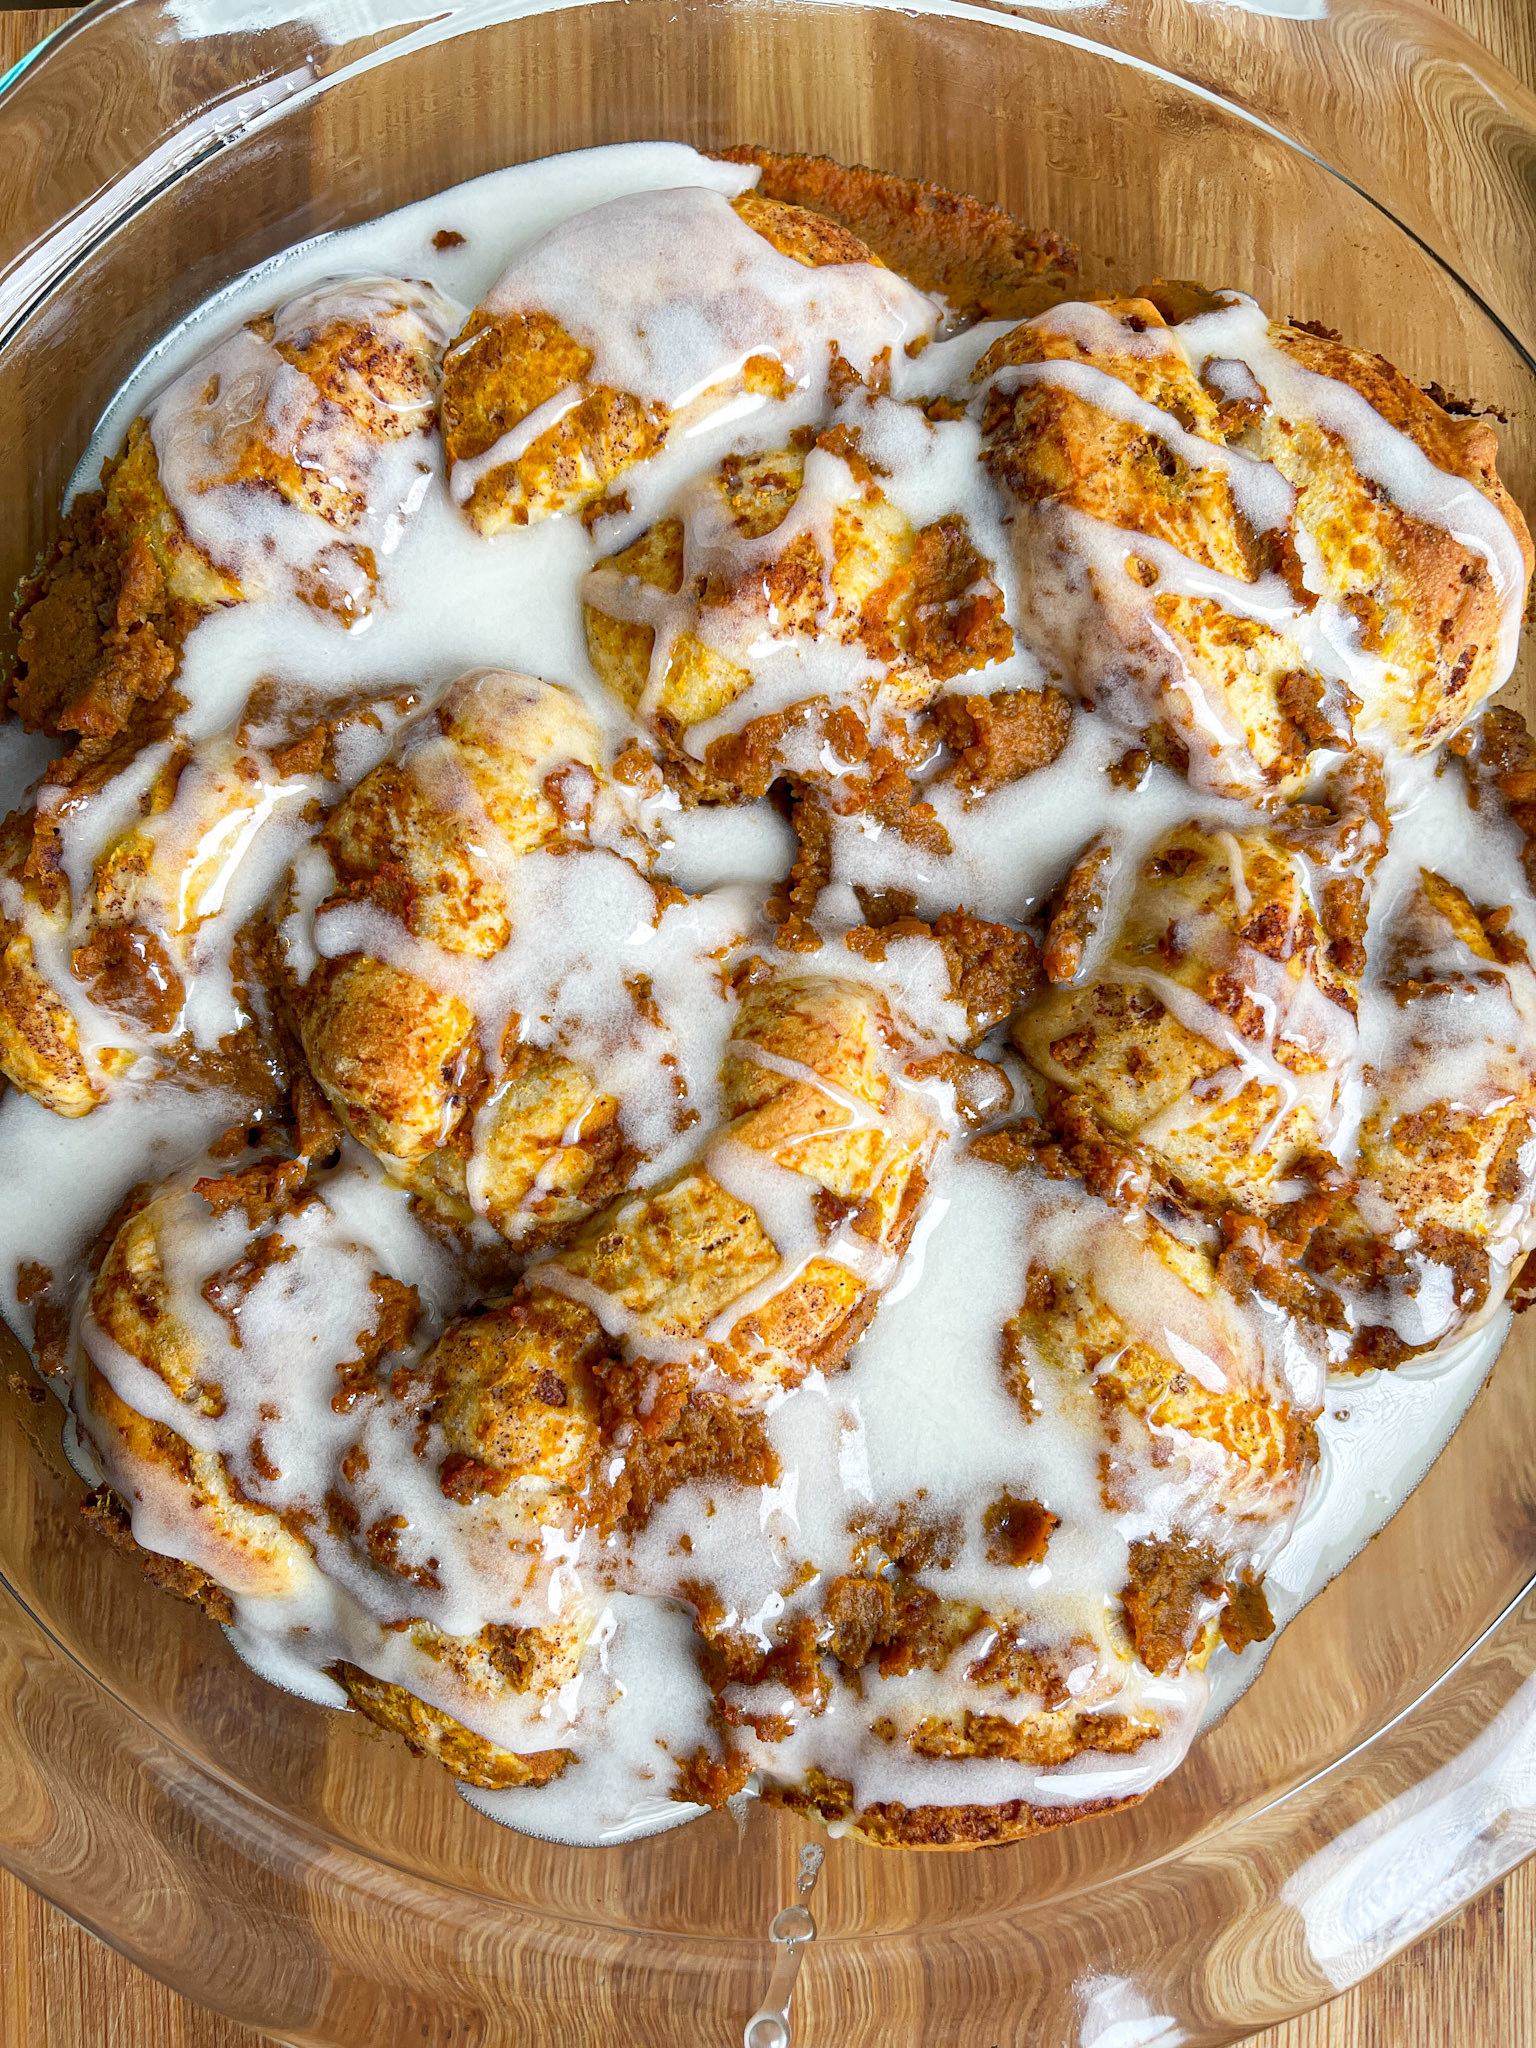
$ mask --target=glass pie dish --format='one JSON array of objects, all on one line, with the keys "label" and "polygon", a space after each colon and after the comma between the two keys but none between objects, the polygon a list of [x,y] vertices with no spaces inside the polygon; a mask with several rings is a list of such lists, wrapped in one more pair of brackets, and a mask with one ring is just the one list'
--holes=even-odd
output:
[{"label": "glass pie dish", "polygon": [[[1236,284],[1503,413],[1501,472],[1527,509],[1535,498],[1536,104],[1440,24],[1410,8],[1142,9],[731,5],[411,8],[322,0],[303,18],[202,0],[86,12],[6,84],[0,402],[7,410],[4,574],[13,583],[49,536],[62,488],[127,369],[190,308],[274,253],[500,166],[591,144],[649,138],[827,152],[980,194],[1080,242],[1090,285],[1123,286],[1153,272]],[[486,1827],[436,1777],[365,1727],[277,1695],[82,1528],[53,1413],[14,1360],[5,1400],[2,1857],[19,1875],[177,1988],[289,2041],[648,2040],[736,2035],[769,1980],[769,1922],[792,1895],[805,1824],[759,1808],[611,1850],[575,1851]],[[1536,1685],[1531,1399],[1518,1335],[1425,1481],[1367,1550],[1284,1632],[1259,1683],[1202,1739],[1185,1769],[1139,1809],[964,1859],[832,1845],[815,1903],[822,1934],[801,1975],[796,2021],[805,2037],[887,2042],[894,2034],[1106,2048],[1230,2040],[1352,1983],[1533,1846]],[[1406,1410],[1428,1395],[1410,1368],[1394,1384]]]}]

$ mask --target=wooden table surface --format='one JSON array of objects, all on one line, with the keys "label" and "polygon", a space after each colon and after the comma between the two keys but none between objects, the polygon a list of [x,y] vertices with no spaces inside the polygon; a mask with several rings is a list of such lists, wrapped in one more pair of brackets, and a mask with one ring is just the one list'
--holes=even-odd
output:
[{"label": "wooden table surface", "polygon": [[[1536,2048],[1536,1863],[1534,1859],[1483,1896],[1462,1917],[1413,1946],[1371,1981],[1301,2019],[1252,2038],[1245,2048]],[[163,1988],[0,1870],[0,2048],[261,2048],[260,2036],[195,2007]],[[1536,89],[1536,0],[1433,0],[1435,4],[1478,38],[1522,80]],[[73,9],[10,10],[0,5],[0,70],[71,15]]]}]

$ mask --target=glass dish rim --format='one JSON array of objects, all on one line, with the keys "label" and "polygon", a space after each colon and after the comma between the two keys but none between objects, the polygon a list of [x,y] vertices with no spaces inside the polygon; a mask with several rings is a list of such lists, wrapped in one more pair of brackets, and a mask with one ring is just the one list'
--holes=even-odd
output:
[{"label": "glass dish rim", "polygon": [[[1244,104],[1198,78],[1108,39],[1108,31],[1127,16],[1112,0],[860,0],[860,4],[909,16],[1001,27],[1098,54],[1206,101],[1314,163],[1387,218],[1442,268],[1536,375],[1536,327],[1527,343],[1457,270],[1452,261],[1374,195],[1368,185]],[[235,118],[210,127],[203,146],[168,165],[166,176],[130,195],[69,252],[66,264],[42,277],[23,304],[0,315],[0,348],[101,241],[219,150],[244,140],[284,112],[317,97],[357,71],[483,26],[543,14],[623,4],[623,0],[442,0],[414,24],[375,28],[376,47],[322,71],[309,64],[310,77],[274,102],[240,112],[242,98],[271,80],[259,70],[199,112],[228,109]],[[1415,29],[1455,54],[1459,68],[1536,142],[1536,90],[1528,89],[1468,32],[1423,0],[1321,0],[1322,13],[1293,14],[1258,0],[1173,0],[1178,13],[1196,18],[1223,15],[1334,29],[1349,20],[1373,20]],[[49,60],[114,14],[136,11],[144,0],[90,0],[0,75],[0,123],[16,93]],[[729,4],[816,12],[841,0],[729,0]],[[324,39],[299,0],[282,22],[263,21],[263,28],[309,26],[317,44]],[[1060,24],[1076,17],[1107,31],[1104,39]],[[0,249],[0,293],[18,265]],[[194,112],[166,131],[200,124]],[[69,227],[69,216],[56,224],[55,238]]]}]

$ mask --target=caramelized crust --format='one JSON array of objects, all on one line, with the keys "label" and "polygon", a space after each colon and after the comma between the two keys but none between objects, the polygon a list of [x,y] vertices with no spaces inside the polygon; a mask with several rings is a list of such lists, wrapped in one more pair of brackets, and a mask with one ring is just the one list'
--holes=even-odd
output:
[{"label": "caramelized crust", "polygon": [[1130,1574],[1122,1596],[1127,1623],[1141,1660],[1158,1676],[1179,1668],[1191,1652],[1200,1629],[1202,1606],[1219,1597],[1223,1589],[1215,1555],[1209,1545],[1195,1545],[1182,1535],[1162,1543],[1134,1542],[1130,1548]]},{"label": "caramelized crust", "polygon": [[550,1750],[521,1755],[506,1751],[469,1730],[446,1713],[397,1686],[379,1680],[352,1664],[342,1660],[329,1669],[353,1706],[384,1731],[397,1735],[414,1755],[436,1761],[461,1782],[483,1790],[500,1791],[514,1787],[543,1785],[560,1774],[572,1756],[567,1750]]},{"label": "caramelized crust", "polygon": [[873,255],[920,287],[945,299],[957,315],[970,319],[1024,318],[1068,294],[1077,268],[1075,247],[1053,232],[1028,228],[1001,209],[928,183],[816,156],[778,154],[757,145],[740,145],[718,153],[724,161],[755,165],[761,172],[757,193],[813,212],[851,232]]},{"label": "caramelized crust", "polygon": [[[1363,705],[1361,732],[1416,751],[1432,746],[1458,727],[1496,686],[1501,601],[1485,558],[1456,535],[1394,506],[1356,472],[1344,448],[1325,430],[1270,415],[1261,428],[1257,447],[1297,487],[1299,518],[1318,541],[1329,586],[1359,621],[1362,645],[1383,655],[1400,679],[1382,700]],[[1496,475],[1496,436],[1486,420],[1452,417],[1383,358],[1291,326],[1276,326],[1275,343],[1303,368],[1356,389],[1382,417],[1412,440],[1437,468],[1463,478],[1493,504],[1515,536],[1528,580],[1536,557],[1522,513]]]},{"label": "caramelized crust", "polygon": [[[1112,526],[1160,538],[1203,565],[1246,579],[1255,572],[1252,549],[1240,527],[1230,485],[1221,469],[1200,470],[1147,428],[1108,413],[1072,390],[1044,382],[1025,382],[1010,390],[1006,381],[989,389],[984,420],[989,468],[1022,501],[1061,503]],[[1080,362],[1113,376],[1192,435],[1217,442],[1219,408],[1174,348],[1145,356],[1088,344],[1073,334],[1025,325],[998,340],[981,358],[972,376],[982,383],[1011,366],[1057,360]],[[1155,308],[1143,299],[1106,303],[1102,312],[1131,339],[1165,326]]]},{"label": "caramelized crust", "polygon": [[[28,726],[77,739],[92,759],[152,708],[181,705],[172,688],[187,634],[209,612],[247,597],[234,567],[214,561],[187,533],[188,506],[169,500],[151,424],[143,417],[131,423],[122,454],[103,463],[101,490],[76,498],[48,555],[20,591],[15,621],[20,641],[7,699]],[[248,380],[232,407],[215,368],[200,395],[185,400],[207,464],[192,487],[197,493],[227,484],[272,494],[341,533],[354,526],[367,505],[363,474],[376,447],[430,426],[435,411],[440,347],[432,295],[402,281],[371,280],[366,299],[353,301],[345,286],[322,288],[250,323],[246,336],[269,347],[269,366],[298,372],[309,403],[299,419],[290,398],[276,427],[261,389],[252,400]],[[333,589],[323,560],[300,595],[352,617],[358,601],[346,588],[370,572],[361,555]]]},{"label": "caramelized crust", "polygon": [[[633,1529],[683,1480],[704,1475],[763,1484],[777,1471],[757,1418],[763,1403],[813,1370],[835,1372],[874,1311],[881,1287],[858,1269],[879,1252],[898,1256],[909,1240],[938,1134],[920,1105],[902,1096],[888,1072],[885,1037],[893,1028],[883,1000],[854,983],[796,977],[751,988],[743,1001],[721,1076],[728,1120],[697,1163],[642,1194],[626,1195],[589,1220],[563,1250],[533,1270],[484,1323],[462,1325],[440,1354],[458,1374],[462,1357],[475,1360],[465,1389],[444,1398],[443,1419],[456,1453],[444,1473],[444,1489],[496,1491],[501,1485],[495,1445],[533,1429],[565,1439],[587,1423],[587,1384],[596,1383],[603,1440],[623,1454],[607,1465],[595,1498],[600,1519]],[[749,1201],[723,1185],[743,1169],[732,1157],[805,1179],[820,1218],[820,1246],[802,1261],[786,1260]],[[848,1099],[870,1107],[867,1126],[848,1129]],[[541,1412],[557,1388],[538,1379],[544,1369],[565,1393],[552,1419]],[[728,1383],[720,1392],[695,1383],[705,1371]]]},{"label": "caramelized crust", "polygon": [[906,1807],[898,1802],[879,1802],[859,1810],[850,1784],[810,1771],[802,1785],[765,1784],[760,1795],[766,1804],[813,1815],[825,1822],[839,1822],[872,1846],[936,1850],[968,1850],[1026,1838],[1083,1820],[1124,1810],[1139,1803],[1141,1795],[1125,1799],[1077,1802],[1069,1806],[1038,1807],[1021,1800],[992,1805]]},{"label": "caramelized crust", "polygon": [[234,600],[239,593],[190,542],[161,485],[155,449],[144,420],[132,425],[123,454],[103,463],[102,490],[77,497],[49,554],[20,591],[15,619],[19,642],[7,701],[28,728],[73,737],[92,753],[104,751],[144,709],[165,704],[187,633],[208,611]]},{"label": "caramelized crust", "polygon": [[[19,924],[0,915],[0,1075],[57,1114],[77,1119],[94,1109],[100,1097],[82,1058],[77,1020],[37,964],[32,940]],[[14,814],[0,826],[0,872],[20,883],[30,850],[30,835],[22,814]]]},{"label": "caramelized crust", "polygon": [[[488,1791],[547,1784],[573,1759],[570,1751],[556,1748],[518,1755],[477,1734],[437,1706],[420,1699],[401,1686],[380,1679],[344,1659],[330,1666],[329,1675],[339,1684],[353,1706],[384,1731],[398,1736],[414,1755],[438,1762],[458,1781]],[[489,1627],[470,1643],[455,1642],[422,1623],[413,1632],[425,1653],[456,1664],[456,1676],[491,1691],[507,1684],[521,1691],[549,1653],[529,1659],[527,1643],[542,1632]]]},{"label": "caramelized crust", "polygon": [[[490,534],[594,503],[629,468],[653,454],[664,442],[669,423],[662,409],[603,385],[591,390],[514,460],[493,468],[474,484],[465,512],[480,531]],[[442,412],[444,443],[452,465],[483,456],[544,402],[584,375],[593,357],[548,314],[518,313],[498,318],[477,313],[457,340],[445,370]]]},{"label": "caramelized crust", "polygon": [[234,1607],[227,1593],[208,1574],[187,1563],[141,1547],[132,1536],[131,1518],[125,1505],[109,1486],[99,1485],[89,1492],[81,1505],[82,1518],[101,1533],[113,1546],[136,1560],[148,1583],[197,1606],[209,1619],[224,1627],[234,1621]]}]

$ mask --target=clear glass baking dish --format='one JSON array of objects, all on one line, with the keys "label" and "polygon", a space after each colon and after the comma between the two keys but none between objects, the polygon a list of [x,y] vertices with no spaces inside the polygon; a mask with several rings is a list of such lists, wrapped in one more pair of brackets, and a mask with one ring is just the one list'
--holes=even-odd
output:
[{"label": "clear glass baking dish", "polygon": [[[1079,240],[1092,281],[1127,286],[1154,271],[1243,286],[1283,313],[1323,320],[1428,380],[1504,411],[1502,472],[1529,515],[1536,504],[1536,102],[1469,42],[1419,7],[1376,0],[1276,0],[1239,9],[1180,0],[1031,7],[770,0],[626,0],[626,4],[317,0],[300,16],[275,0],[101,0],[10,74],[0,93],[0,580],[9,589],[52,529],[61,489],[127,368],[197,301],[272,253],[507,163],[596,143],[655,137],[820,151],[969,189]],[[208,2005],[297,2044],[670,2043],[736,2040],[769,1978],[768,1921],[790,1897],[804,1823],[760,1809],[606,1851],[570,1851],[503,1832],[462,1806],[446,1778],[347,1718],[282,1697],[246,1671],[201,1618],[150,1588],[81,1526],[53,1411],[10,1346],[0,1436],[0,1861],[158,1976]],[[1536,1355],[1517,1334],[1440,1461],[1389,1526],[1280,1640],[1261,1679],[1145,1806],[1062,1834],[960,1857],[831,1844],[795,2012],[801,2039],[870,2048],[930,2038],[960,2048],[1159,2048],[1230,2041],[1356,1981],[1536,1847]]]}]

